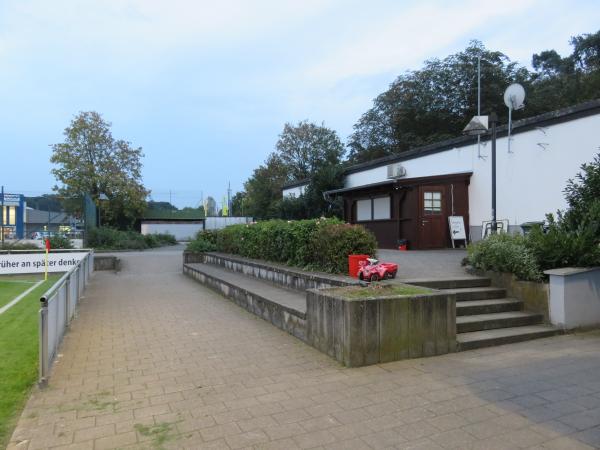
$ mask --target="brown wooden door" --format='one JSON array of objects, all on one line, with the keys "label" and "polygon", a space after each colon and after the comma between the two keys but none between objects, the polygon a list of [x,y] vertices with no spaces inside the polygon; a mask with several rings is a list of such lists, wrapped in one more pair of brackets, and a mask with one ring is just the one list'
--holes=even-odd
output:
[{"label": "brown wooden door", "polygon": [[419,233],[419,247],[423,249],[446,248],[446,223],[444,190],[442,186],[426,186],[419,186],[419,219],[418,223]]}]

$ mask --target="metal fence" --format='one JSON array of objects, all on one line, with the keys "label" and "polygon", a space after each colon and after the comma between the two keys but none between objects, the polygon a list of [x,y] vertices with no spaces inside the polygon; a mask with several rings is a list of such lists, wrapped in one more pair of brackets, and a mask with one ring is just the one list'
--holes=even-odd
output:
[{"label": "metal fence", "polygon": [[94,251],[89,251],[85,257],[74,267],[61,277],[59,281],[48,290],[40,299],[42,306],[39,312],[39,382],[41,386],[46,385],[50,370],[60,344],[69,324],[73,318],[78,303],[89,281],[94,265]]}]

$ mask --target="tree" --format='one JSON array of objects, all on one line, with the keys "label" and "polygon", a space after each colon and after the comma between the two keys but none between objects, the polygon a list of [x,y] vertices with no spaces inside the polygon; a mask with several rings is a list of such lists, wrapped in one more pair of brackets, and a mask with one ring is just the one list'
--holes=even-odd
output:
[{"label": "tree", "polygon": [[56,195],[52,194],[43,194],[42,196],[34,197],[25,197],[25,199],[27,206],[36,209],[46,211],[62,211],[64,207],[60,197]]},{"label": "tree", "polygon": [[[341,161],[344,154],[344,146],[335,131],[324,126],[304,121],[294,125],[287,122],[276,144],[276,151],[270,154],[265,164],[257,168],[245,184],[245,214],[261,219],[276,218],[296,219],[303,218],[318,217],[324,214],[331,215],[332,211],[329,203],[323,199],[322,191],[341,186]],[[281,191],[285,182],[307,180],[309,185],[304,196],[296,201],[283,201]]]},{"label": "tree", "polygon": [[178,208],[171,204],[171,203],[163,201],[153,201],[151,200],[147,202],[147,209],[150,210],[172,211],[177,211]]},{"label": "tree", "polygon": [[[127,141],[114,139],[110,130],[111,123],[105,121],[99,113],[92,111],[78,113],[64,132],[65,139],[63,143],[51,145],[53,151],[50,162],[56,165],[52,172],[61,185],[53,188],[60,195],[66,197],[81,196],[87,192],[99,206],[101,201],[102,223],[121,228],[130,228],[136,219],[140,217],[146,206],[146,198],[149,192],[142,184],[141,175],[143,153],[141,147],[135,148]],[[99,200],[103,193],[109,200]]]},{"label": "tree", "polygon": [[527,110],[527,115],[539,114],[597,98],[600,91],[600,31],[593,34],[585,34],[571,38],[570,43],[573,48],[572,54],[562,58],[555,50],[546,50],[532,56],[532,64],[534,71],[531,75],[531,84],[528,91]]},{"label": "tree", "polygon": [[345,152],[344,147],[336,132],[324,126],[324,124],[318,125],[304,120],[295,125],[286,122],[276,144],[277,153],[283,164],[288,170],[288,181],[295,181],[309,178],[317,170],[322,166],[339,164]]},{"label": "tree", "polygon": [[496,111],[502,120],[507,114],[502,97],[505,87],[513,82],[528,83],[528,71],[500,52],[487,50],[480,41],[472,41],[465,50],[442,59],[427,60],[423,68],[400,75],[391,85],[389,89],[376,98],[372,107],[359,119],[349,140],[349,159],[352,164],[367,161],[374,158],[401,152],[420,146],[457,136],[468,121],[477,111],[477,59],[481,58],[481,78],[484,88],[481,92],[481,106],[483,112]]},{"label": "tree", "polygon": [[245,203],[247,200],[247,195],[245,191],[241,191],[236,193],[231,200],[231,216],[245,216]]},{"label": "tree", "polygon": [[372,107],[364,113],[356,124],[348,142],[350,163],[358,163],[388,155],[400,153],[420,146],[459,136],[465,125],[477,111],[477,59],[481,57],[481,108],[483,115],[495,111],[501,122],[506,122],[508,111],[503,102],[503,92],[510,83],[517,82],[523,84],[527,93],[526,108],[513,112],[513,119],[529,117],[597,98],[600,91],[600,31],[593,34],[585,34],[571,38],[572,54],[564,58],[554,50],[546,50],[532,56],[532,72],[510,60],[502,52],[487,50],[480,41],[472,41],[465,50],[442,59],[427,60],[421,69],[402,74],[390,85],[389,89],[375,98]]},{"label": "tree", "polygon": [[259,219],[269,219],[279,217],[277,202],[281,199],[281,190],[284,183],[288,178],[288,170],[277,154],[271,153],[265,163],[254,170],[252,176],[244,183],[244,187],[246,194],[244,207],[246,215]]}]

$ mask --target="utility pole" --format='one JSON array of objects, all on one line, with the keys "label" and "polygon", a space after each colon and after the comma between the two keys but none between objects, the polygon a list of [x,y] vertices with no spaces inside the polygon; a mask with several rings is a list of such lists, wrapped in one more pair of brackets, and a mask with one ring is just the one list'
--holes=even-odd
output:
[{"label": "utility pole", "polygon": [[2,184],[1,190],[1,194],[2,198],[1,201],[1,216],[0,227],[1,239],[2,247],[4,247],[4,225],[5,221],[4,216],[5,216],[4,209],[4,187]]},{"label": "utility pole", "polygon": [[[480,116],[481,114],[481,56],[478,56],[477,71],[478,76],[477,89],[477,115]],[[478,154],[478,158],[482,158],[481,153],[481,136],[479,135],[477,136]]]}]

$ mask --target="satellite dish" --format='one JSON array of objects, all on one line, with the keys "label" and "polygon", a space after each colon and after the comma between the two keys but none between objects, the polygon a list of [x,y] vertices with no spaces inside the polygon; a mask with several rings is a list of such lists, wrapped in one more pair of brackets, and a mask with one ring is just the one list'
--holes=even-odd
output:
[{"label": "satellite dish", "polygon": [[509,86],[506,90],[504,94],[504,102],[507,107],[511,110],[516,110],[520,109],[524,107],[525,91],[522,85],[515,83]]},{"label": "satellite dish", "polygon": [[513,83],[505,90],[504,97],[504,102],[509,110],[508,137],[507,141],[508,145],[508,152],[512,154],[511,147],[512,119],[512,111],[520,109],[524,107],[525,91],[522,85],[517,83]]}]

